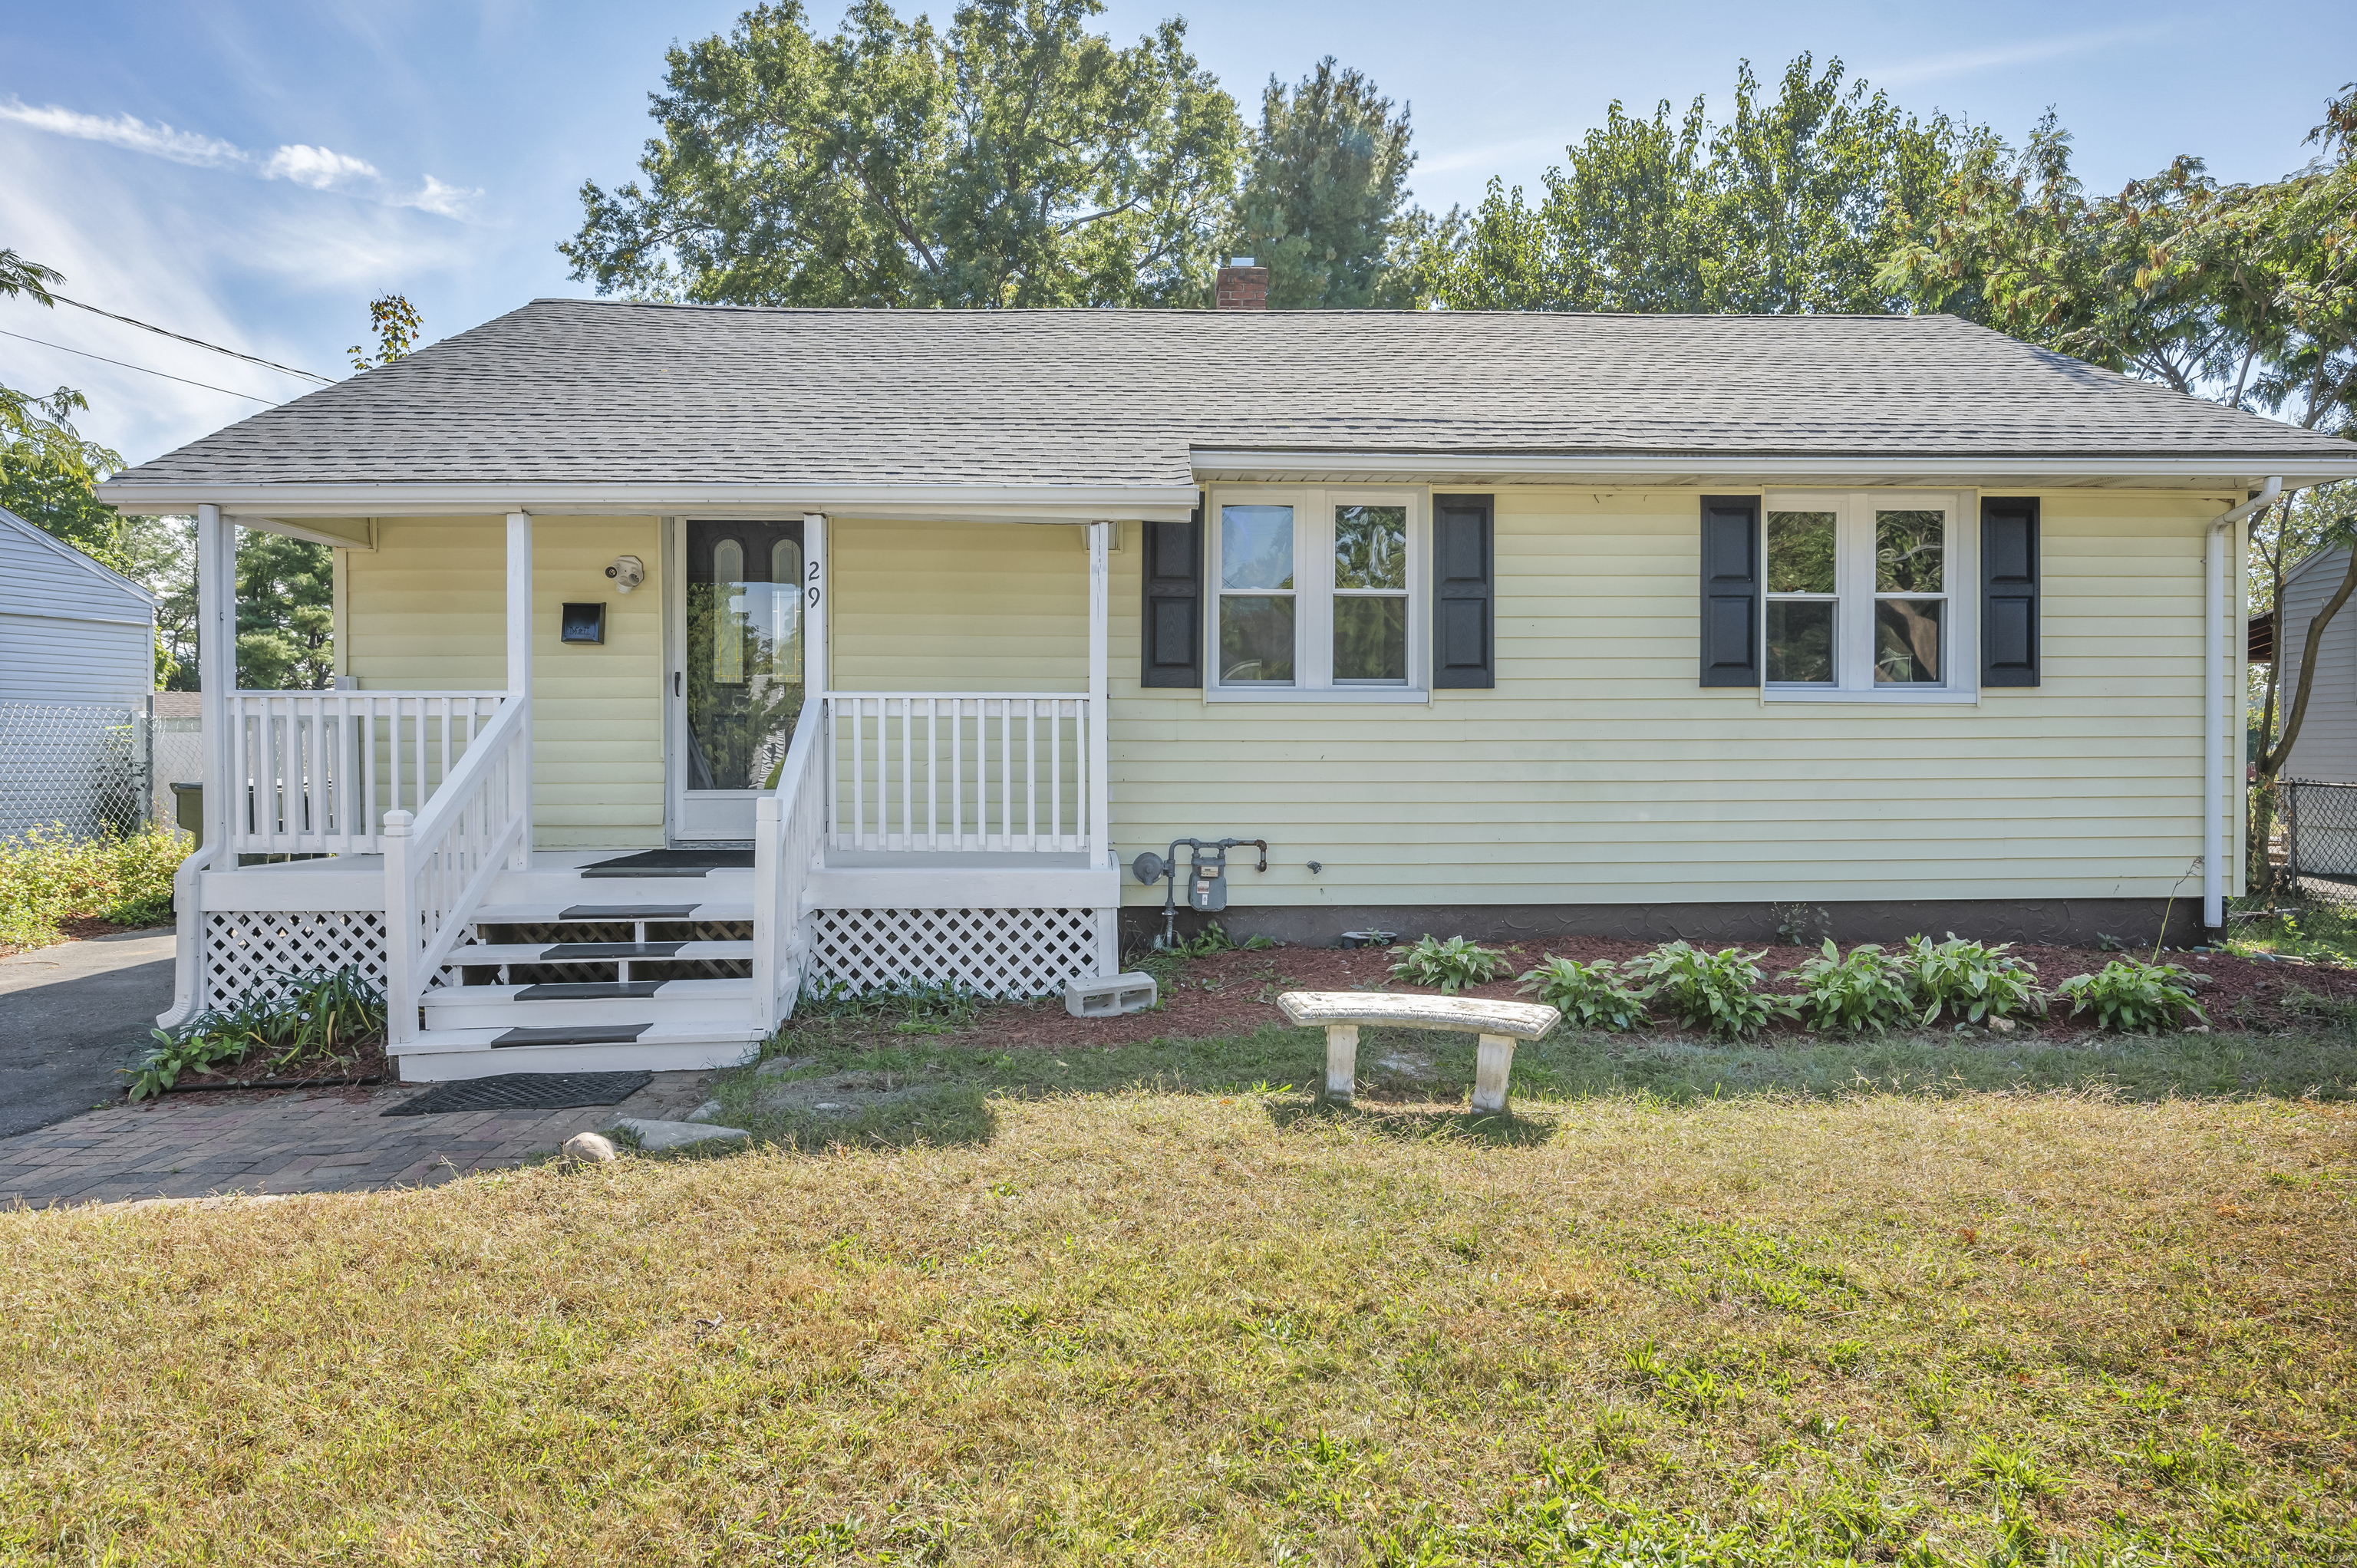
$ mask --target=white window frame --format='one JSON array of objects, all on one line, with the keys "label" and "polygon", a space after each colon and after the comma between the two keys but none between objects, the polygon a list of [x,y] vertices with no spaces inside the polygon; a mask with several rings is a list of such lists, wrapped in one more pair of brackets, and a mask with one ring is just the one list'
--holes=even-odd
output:
[{"label": "white window frame", "polygon": [[[1238,486],[1213,488],[1208,499],[1206,531],[1207,585],[1205,596],[1205,702],[1257,703],[1429,703],[1429,511],[1427,493],[1422,489],[1361,486]],[[1223,508],[1230,505],[1290,505],[1294,513],[1295,681],[1289,684],[1222,682],[1219,657],[1222,568]],[[1406,676],[1404,682],[1337,682],[1333,674],[1334,510],[1350,505],[1405,506],[1408,514]]]},{"label": "white window frame", "polygon": [[[1769,491],[1762,497],[1759,641],[1762,703],[1975,703],[1978,699],[1978,499],[1976,492],[1860,489]],[[1874,559],[1876,511],[1942,509],[1947,515],[1943,583],[1948,607],[1944,620],[1943,681],[1937,684],[1884,684],[1873,680],[1874,607],[1878,597],[1932,597],[1928,595],[1877,593]],[[1836,681],[1831,684],[1770,683],[1767,678],[1766,614],[1769,602],[1768,516],[1781,511],[1833,511],[1836,517],[1835,659]]]}]

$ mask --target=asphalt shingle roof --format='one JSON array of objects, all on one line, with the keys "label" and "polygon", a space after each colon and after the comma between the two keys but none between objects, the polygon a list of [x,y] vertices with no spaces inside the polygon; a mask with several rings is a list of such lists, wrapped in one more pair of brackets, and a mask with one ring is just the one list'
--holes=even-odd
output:
[{"label": "asphalt shingle roof", "polygon": [[755,309],[544,298],[381,368],[232,425],[118,477],[133,483],[720,482],[964,485],[1186,485],[1192,450],[1230,448],[1476,455],[2132,457],[2349,461],[2351,446],[2053,355],[1950,317],[1704,317],[1369,312],[914,312]]}]

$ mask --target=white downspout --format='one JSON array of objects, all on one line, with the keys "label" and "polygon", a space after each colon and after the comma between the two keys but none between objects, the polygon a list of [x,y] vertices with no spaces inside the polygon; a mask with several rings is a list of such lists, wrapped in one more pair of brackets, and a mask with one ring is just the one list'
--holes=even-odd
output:
[{"label": "white downspout", "polygon": [[2239,521],[2274,502],[2283,491],[2281,477],[2267,477],[2256,495],[2212,520],[2207,531],[2205,559],[2204,755],[2202,800],[2205,825],[2202,839],[2203,926],[2212,931],[2224,927],[2225,871],[2229,841],[2225,823],[2227,720],[2231,701],[2227,684],[2230,663],[2228,653],[2227,530]]}]

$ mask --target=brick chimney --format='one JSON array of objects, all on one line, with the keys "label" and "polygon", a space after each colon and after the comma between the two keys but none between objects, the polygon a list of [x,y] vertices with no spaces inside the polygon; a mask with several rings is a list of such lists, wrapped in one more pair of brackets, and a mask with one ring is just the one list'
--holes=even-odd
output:
[{"label": "brick chimney", "polygon": [[1270,272],[1267,268],[1256,265],[1253,257],[1236,257],[1218,271],[1215,290],[1215,306],[1220,310],[1266,310]]}]

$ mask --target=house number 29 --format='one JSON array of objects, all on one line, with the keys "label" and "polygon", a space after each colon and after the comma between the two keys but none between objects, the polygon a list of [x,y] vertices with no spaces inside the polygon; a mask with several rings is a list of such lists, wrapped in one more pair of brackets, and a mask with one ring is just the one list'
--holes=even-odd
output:
[{"label": "house number 29", "polygon": [[808,565],[806,575],[809,585],[806,591],[807,604],[814,609],[821,602],[822,591],[818,585],[821,567],[819,563],[813,559]]}]

